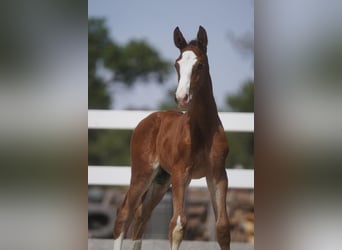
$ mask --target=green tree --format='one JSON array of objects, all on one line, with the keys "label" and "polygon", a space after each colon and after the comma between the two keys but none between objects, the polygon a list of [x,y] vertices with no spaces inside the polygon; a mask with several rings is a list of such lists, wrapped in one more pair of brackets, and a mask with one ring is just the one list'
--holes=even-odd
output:
[{"label": "green tree", "polygon": [[[104,19],[94,18],[88,19],[88,109],[107,109],[111,107],[113,100],[108,88],[114,86],[119,83],[124,84],[128,87],[133,86],[137,81],[141,82],[154,81],[158,83],[163,83],[171,73],[172,65],[168,60],[162,59],[156,49],[149,45],[146,41],[140,40],[132,40],[123,45],[117,43],[111,38]],[[88,162],[92,165],[110,165],[112,164],[129,165],[129,147],[131,131],[89,130],[88,135]],[[106,72],[106,79],[99,72]]]},{"label": "green tree", "polygon": [[[146,82],[150,81],[154,81],[158,83],[163,83],[167,78],[171,72],[172,65],[170,61],[161,58],[157,50],[151,46],[146,41],[140,40],[132,40],[124,45],[120,45],[111,38],[104,19],[94,18],[88,19],[88,92],[88,108],[93,109],[108,109],[113,101],[108,90],[109,87],[118,83],[122,83],[129,87],[134,85],[138,81]],[[99,69],[104,69],[110,75],[110,79],[105,80],[99,73]]]},{"label": "green tree", "polygon": [[97,73],[97,65],[100,60],[102,60],[104,51],[106,47],[110,46],[111,42],[109,36],[108,31],[104,24],[104,19],[89,19],[88,22],[88,108],[109,108],[111,102],[111,98],[108,92],[107,87],[104,81]]},{"label": "green tree", "polygon": [[[254,150],[254,133],[232,133],[230,132],[226,134],[229,142],[230,150],[229,155],[227,159],[227,166],[231,168],[237,165],[240,165],[246,168],[253,168],[254,156],[253,158]],[[254,80],[250,80],[245,83],[237,94],[227,96],[226,102],[233,111],[240,112],[254,112]]]},{"label": "green tree", "polygon": [[228,96],[226,100],[227,104],[231,107],[233,111],[240,112],[254,112],[254,82],[253,80],[249,80],[243,85],[241,89],[237,94]]}]

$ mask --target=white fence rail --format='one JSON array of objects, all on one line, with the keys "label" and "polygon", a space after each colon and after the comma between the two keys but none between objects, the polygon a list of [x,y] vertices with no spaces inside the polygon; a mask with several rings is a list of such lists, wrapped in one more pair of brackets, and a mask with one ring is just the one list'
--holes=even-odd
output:
[{"label": "white fence rail", "polygon": [[[154,111],[138,111],[104,110],[88,110],[88,129],[134,129],[139,122]],[[239,132],[254,132],[254,113],[237,113],[219,112],[219,115],[222,122],[226,131]]]},{"label": "white fence rail", "polygon": [[[102,110],[88,110],[88,129],[134,129],[139,122],[153,111],[136,111]],[[131,172],[129,167],[115,166],[88,166],[88,185],[115,185],[124,186],[129,185],[130,176]],[[226,132],[227,131],[234,132],[254,132],[254,113],[236,113],[218,112]],[[229,188],[241,188],[254,189],[254,170],[236,169],[229,169],[227,172],[229,180]],[[206,183],[205,178],[197,180],[192,180],[190,187],[206,187]]]},{"label": "white fence rail", "polygon": [[[130,179],[131,171],[130,167],[114,166],[88,166],[88,185],[109,185],[128,186],[130,183]],[[237,188],[254,189],[254,170],[236,169],[228,169],[227,173],[229,181],[229,188]],[[206,182],[205,177],[201,179],[192,180],[189,187],[206,187]]]}]

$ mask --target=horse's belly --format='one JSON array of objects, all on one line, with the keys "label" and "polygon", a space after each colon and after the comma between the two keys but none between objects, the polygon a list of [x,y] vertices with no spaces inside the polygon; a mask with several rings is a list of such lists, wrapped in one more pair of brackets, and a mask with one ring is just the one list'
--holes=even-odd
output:
[{"label": "horse's belly", "polygon": [[198,179],[202,178],[206,176],[207,168],[204,166],[195,166],[193,167],[191,172],[192,172],[191,178],[194,179]]},{"label": "horse's belly", "polygon": [[199,179],[205,177],[206,175],[205,176],[205,171],[194,171],[192,174],[192,179]]}]

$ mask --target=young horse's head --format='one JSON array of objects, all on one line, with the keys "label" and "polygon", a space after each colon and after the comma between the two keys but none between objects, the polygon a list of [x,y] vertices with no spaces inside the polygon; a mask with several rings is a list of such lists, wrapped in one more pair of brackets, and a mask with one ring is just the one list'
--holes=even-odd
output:
[{"label": "young horse's head", "polygon": [[180,51],[180,55],[177,59],[175,65],[177,71],[178,77],[178,86],[176,92],[176,100],[178,104],[181,108],[188,108],[193,98],[208,80],[209,74],[209,70],[208,61],[206,53],[208,41],[206,32],[204,28],[200,25],[197,35],[197,39],[191,41],[187,43],[178,27],[174,31],[174,41],[175,45]]}]

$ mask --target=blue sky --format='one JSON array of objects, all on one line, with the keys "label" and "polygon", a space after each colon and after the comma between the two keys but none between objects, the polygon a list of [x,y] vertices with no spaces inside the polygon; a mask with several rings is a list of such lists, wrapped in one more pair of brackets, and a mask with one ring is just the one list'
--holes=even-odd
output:
[{"label": "blue sky", "polygon": [[[120,43],[125,43],[131,39],[144,39],[159,51],[165,59],[175,60],[180,53],[173,43],[173,31],[175,27],[179,26],[186,39],[190,40],[196,37],[199,24],[207,30],[209,43],[208,52],[211,76],[213,81],[214,94],[219,108],[225,108],[225,99],[227,95],[237,92],[241,86],[246,80],[254,78],[254,68],[252,56],[244,57],[233,47],[228,38],[228,33],[233,32],[237,37],[249,32],[254,32],[254,8],[253,1],[179,1],[159,1],[155,0],[147,1],[138,1],[88,0],[88,15],[92,17],[104,17],[107,21],[107,25],[114,40]],[[144,106],[155,110],[165,97],[168,89],[176,89],[177,84],[175,72],[163,87],[154,83],[144,84],[137,84],[135,88],[127,89],[123,87],[115,88],[114,94],[114,108],[122,109],[128,106]]]}]

